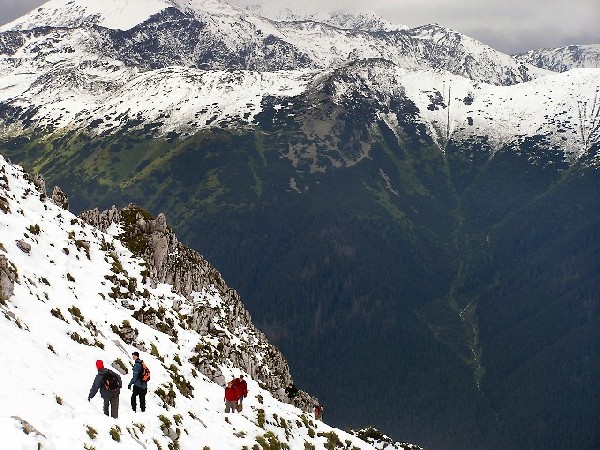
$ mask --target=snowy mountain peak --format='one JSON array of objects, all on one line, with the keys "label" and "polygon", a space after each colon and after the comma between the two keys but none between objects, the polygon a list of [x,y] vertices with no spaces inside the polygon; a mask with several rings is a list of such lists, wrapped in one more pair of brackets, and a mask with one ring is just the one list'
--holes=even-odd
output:
[{"label": "snowy mountain peak", "polygon": [[[287,15],[296,19],[275,21],[261,16],[259,8],[241,9],[219,0],[110,0],[100,3],[90,0],[52,0],[37,10],[5,27],[0,37],[0,137],[9,139],[35,130],[54,131],[76,128],[95,134],[111,134],[123,130],[142,131],[151,137],[174,131],[184,137],[206,127],[254,126],[270,97],[276,97],[283,106],[293,97],[306,95],[310,83],[342,68],[371,64],[367,79],[394,80],[393,86],[402,86],[409,100],[417,106],[421,119],[435,140],[441,123],[446,122],[446,135],[453,130],[462,135],[490,136],[499,144],[535,134],[549,135],[570,156],[580,154],[577,103],[593,100],[598,82],[597,68],[560,76],[502,53],[468,36],[433,23],[412,29],[390,27],[373,14],[319,13],[309,20],[284,10],[278,19]],[[453,103],[450,115],[429,97],[450,95],[449,90],[461,96],[445,103]],[[360,79],[338,83],[340,91],[354,92],[362,90]],[[381,107],[386,110],[390,94],[399,89],[390,89],[373,99],[385,99]],[[100,23],[101,27],[67,27]]]},{"label": "snowy mountain peak", "polygon": [[600,44],[592,44],[590,45],[571,45],[559,48],[534,50],[521,54],[515,56],[516,59],[525,63],[557,72],[562,72],[576,68],[600,68]]},{"label": "snowy mountain peak", "polygon": [[393,31],[410,29],[407,26],[394,24],[385,20],[375,12],[351,12],[339,10],[323,10],[313,13],[305,13],[288,8],[273,9],[271,8],[267,10],[259,4],[244,7],[248,12],[277,21],[290,21],[294,22],[309,21],[318,22],[342,29],[357,31],[377,32],[384,31]]},{"label": "snowy mountain peak", "polygon": [[12,30],[28,30],[41,27],[59,27],[72,28],[84,26],[98,25],[106,28],[118,30],[128,30],[147,20],[152,16],[168,8],[175,8],[185,13],[196,15],[200,15],[210,11],[211,14],[228,15],[242,14],[241,10],[220,0],[104,0],[100,1],[92,0],[51,0],[22,17],[0,28],[0,32]]},{"label": "snowy mountain peak", "polygon": [[90,0],[51,0],[22,17],[2,27],[0,31],[17,30],[27,30],[45,26],[72,28],[82,26],[98,25],[115,29],[128,29],[146,20],[152,15],[157,13],[170,6],[170,2],[166,0],[105,0],[101,2]]}]

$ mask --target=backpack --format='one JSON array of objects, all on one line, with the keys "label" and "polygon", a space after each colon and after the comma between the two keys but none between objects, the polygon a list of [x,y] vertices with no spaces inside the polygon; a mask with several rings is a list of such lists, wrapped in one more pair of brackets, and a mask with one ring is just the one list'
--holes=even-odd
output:
[{"label": "backpack", "polygon": [[110,370],[108,370],[103,379],[103,384],[106,389],[110,391],[119,390],[122,386],[121,376]]},{"label": "backpack", "polygon": [[144,382],[148,382],[150,379],[150,371],[146,365],[142,360],[141,362],[141,366],[142,366],[138,376],[139,379]]}]

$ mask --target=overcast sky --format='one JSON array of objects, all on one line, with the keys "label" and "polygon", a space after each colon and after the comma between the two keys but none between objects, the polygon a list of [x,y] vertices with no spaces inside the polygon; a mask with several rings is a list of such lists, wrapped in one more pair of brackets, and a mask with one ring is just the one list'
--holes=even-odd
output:
[{"label": "overcast sky", "polygon": [[[564,46],[571,44],[600,44],[600,0],[288,0],[284,2],[280,0],[230,0],[230,3],[241,5],[260,3],[266,7],[273,5],[280,7],[284,4],[289,7],[310,11],[328,9],[337,9],[375,12],[390,22],[411,26],[436,23],[455,30],[477,39],[499,50],[509,53],[515,53],[533,49]],[[0,0],[0,24],[4,24],[46,2],[43,0]]]}]

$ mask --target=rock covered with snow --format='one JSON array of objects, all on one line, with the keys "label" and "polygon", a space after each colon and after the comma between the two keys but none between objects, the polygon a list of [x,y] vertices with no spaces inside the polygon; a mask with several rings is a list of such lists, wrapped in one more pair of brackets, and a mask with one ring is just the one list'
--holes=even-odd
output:
[{"label": "rock covered with snow", "polygon": [[[230,361],[260,382],[276,396],[281,396],[279,388],[286,385],[291,379],[289,368],[282,354],[267,342],[265,335],[253,326],[250,315],[243,305],[238,293],[227,286],[220,273],[195,251],[182,244],[168,226],[164,214],[159,214],[156,218],[138,207],[131,205],[122,209],[112,208],[102,212],[94,210],[80,214],[83,220],[102,231],[117,230],[116,237],[136,255],[143,258],[147,265],[148,273],[147,279],[154,287],[161,283],[171,285],[174,291],[186,299],[173,305],[178,312],[185,312],[186,322],[190,328],[203,335],[219,335],[223,344],[219,359],[223,361]],[[215,381],[224,382],[224,377],[215,364],[206,360],[196,360],[196,368]],[[231,336],[242,331],[254,337],[243,346],[228,345],[232,342]],[[306,394],[298,405],[309,411],[316,400]],[[207,305],[203,302],[208,296],[221,298],[221,306]],[[146,314],[144,322],[157,326],[156,315]],[[264,364],[257,364],[256,355],[261,355]],[[231,334],[223,333],[224,328]]]},{"label": "rock covered with snow", "polygon": [[0,302],[5,303],[13,295],[14,291],[14,285],[18,278],[18,273],[16,267],[8,260],[6,256],[0,253]]}]

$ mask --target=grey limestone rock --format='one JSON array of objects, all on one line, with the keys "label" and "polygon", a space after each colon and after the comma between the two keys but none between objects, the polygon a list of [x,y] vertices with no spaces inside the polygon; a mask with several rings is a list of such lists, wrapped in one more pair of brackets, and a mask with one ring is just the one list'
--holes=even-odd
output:
[{"label": "grey limestone rock", "polygon": [[[28,435],[32,434],[39,437],[44,437],[45,439],[45,435],[43,434],[27,421],[18,416],[12,416],[11,418],[19,422],[21,426],[24,433]],[[41,445],[40,447],[37,448],[41,448]]]},{"label": "grey limestone rock", "polygon": [[25,176],[26,179],[32,182],[35,187],[40,194],[46,195],[46,185],[44,177],[40,174],[34,174],[26,173]]},{"label": "grey limestone rock", "polygon": [[3,255],[0,255],[0,300],[6,301],[13,295],[14,291],[14,285],[18,280],[18,275],[16,267]]},{"label": "grey limestone rock", "polygon": [[36,189],[40,194],[46,195],[46,185],[44,177],[40,174],[38,174],[25,173],[24,178],[31,182],[32,182]]},{"label": "grey limestone rock", "polygon": [[52,196],[51,198],[52,200],[55,204],[63,209],[68,210],[69,204],[67,195],[57,186],[55,186],[53,190]]},{"label": "grey limestone rock", "polygon": [[[81,219],[104,232],[114,223],[120,224],[124,232],[118,238],[135,254],[142,257],[148,265],[149,279],[153,284],[164,283],[172,285],[175,292],[186,298],[187,306],[191,306],[191,312],[185,318],[187,326],[202,335],[216,336],[220,341],[218,354],[209,349],[198,348],[198,353],[190,359],[196,368],[208,378],[222,385],[227,381],[219,367],[222,363],[228,362],[244,371],[279,399],[286,400],[281,388],[292,380],[287,361],[278,349],[269,343],[265,335],[255,327],[237,292],[227,286],[220,273],[205,260],[200,254],[180,243],[168,225],[164,215],[160,214],[155,218],[139,207],[130,205],[122,210],[114,207],[101,213],[96,209],[82,213]],[[222,300],[221,309],[209,307],[196,299],[206,292],[217,293]],[[139,310],[133,316],[158,329],[161,325],[153,312]],[[302,393],[294,403],[307,411],[311,412],[316,400],[307,393]],[[232,345],[223,329],[237,336],[241,330],[251,338],[242,346]],[[184,305],[174,305],[175,310],[179,309]]]},{"label": "grey limestone rock", "polygon": [[28,243],[22,240],[17,240],[16,243],[17,247],[27,254],[30,254],[31,250],[31,245]]}]

